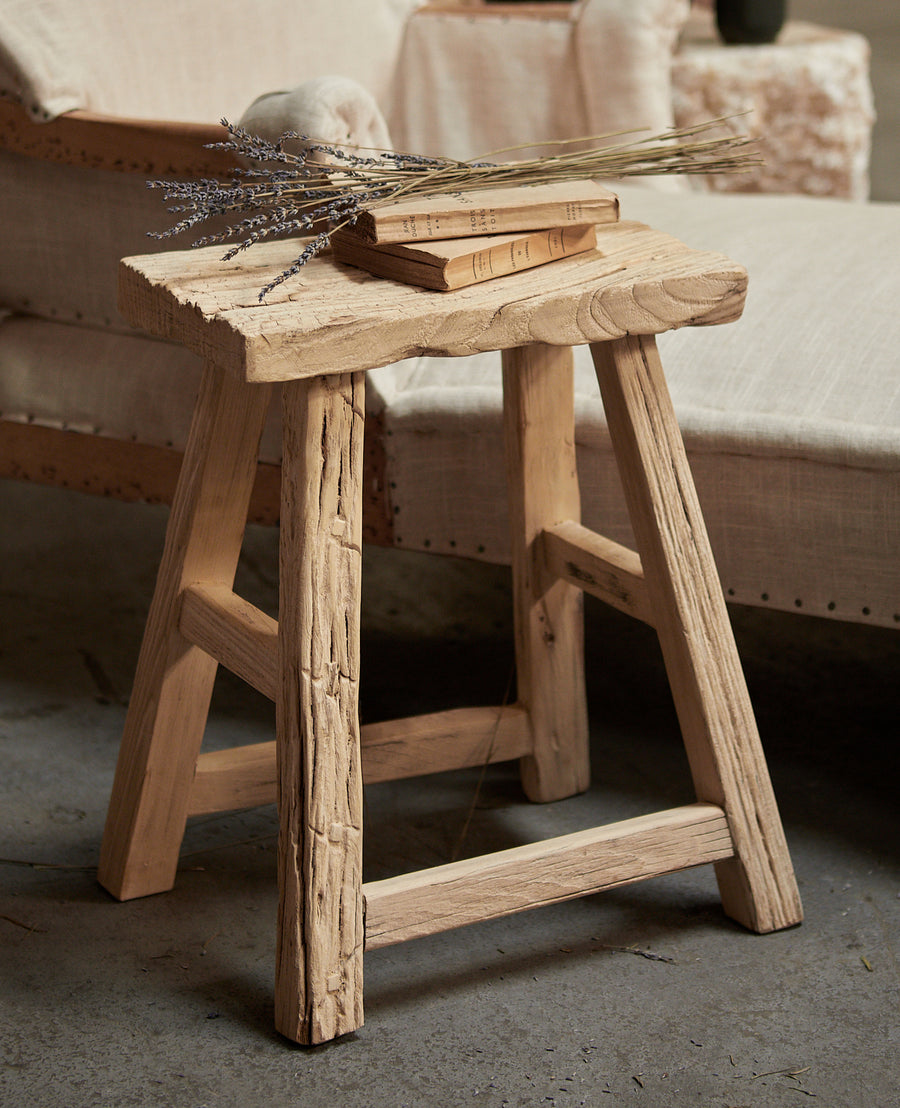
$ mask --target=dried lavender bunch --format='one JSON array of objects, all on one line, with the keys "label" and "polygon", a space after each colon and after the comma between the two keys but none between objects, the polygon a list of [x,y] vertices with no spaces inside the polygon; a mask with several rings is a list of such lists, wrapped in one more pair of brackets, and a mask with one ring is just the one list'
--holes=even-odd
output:
[{"label": "dried lavender bunch", "polygon": [[[230,138],[210,147],[231,151],[254,168],[236,170],[232,181],[148,181],[149,188],[162,189],[171,213],[181,216],[173,227],[150,236],[161,239],[183,233],[214,217],[236,218],[222,229],[195,239],[194,247],[234,241],[222,260],[229,260],[243,250],[269,237],[310,236],[292,265],[260,291],[259,301],[329,245],[332,232],[355,223],[361,213],[401,198],[491,188],[543,184],[568,180],[679,173],[717,173],[744,170],[761,163],[748,138],[736,136],[697,139],[724,121],[717,120],[618,145],[583,147],[616,135],[596,136],[553,144],[564,152],[542,158],[498,163],[484,159],[514,152],[521,146],[497,151],[471,162],[390,151],[378,151],[332,146],[289,131],[277,142],[268,142],[222,119]],[[288,140],[298,140],[303,144],[298,153],[284,147]]]}]

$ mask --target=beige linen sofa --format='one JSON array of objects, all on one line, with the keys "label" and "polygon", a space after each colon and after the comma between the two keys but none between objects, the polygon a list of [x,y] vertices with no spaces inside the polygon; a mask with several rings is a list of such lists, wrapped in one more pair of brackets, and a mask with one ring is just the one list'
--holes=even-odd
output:
[{"label": "beige linen sofa", "polygon": [[[688,9],[687,0],[604,0],[534,5],[533,18],[510,18],[507,5],[424,4],[416,0],[280,0],[261,9],[227,0],[64,3],[60,0],[0,0],[0,167],[4,196],[0,304],[9,312],[0,322],[0,473],[141,500],[170,496],[200,370],[192,354],[128,330],[115,311],[116,259],[156,248],[144,233],[165,223],[158,195],[145,190],[144,178],[222,172],[221,157],[200,147],[222,115],[237,118],[256,95],[335,72],[356,78],[376,96],[397,147],[466,157],[515,143],[641,127],[659,130],[672,122],[671,62]],[[898,387],[900,207],[793,196],[711,195],[675,182],[619,185],[623,216],[653,223],[696,245],[729,253],[750,270],[750,296],[740,324],[664,335],[661,347],[724,587],[734,601],[900,628],[900,391]],[[507,557],[501,440],[499,362],[490,357],[434,362],[423,356],[370,373],[368,538],[381,543],[503,562]],[[589,361],[577,358],[577,430],[585,523],[626,542],[629,530]],[[273,520],[277,509],[277,412],[266,438],[256,518]]]}]

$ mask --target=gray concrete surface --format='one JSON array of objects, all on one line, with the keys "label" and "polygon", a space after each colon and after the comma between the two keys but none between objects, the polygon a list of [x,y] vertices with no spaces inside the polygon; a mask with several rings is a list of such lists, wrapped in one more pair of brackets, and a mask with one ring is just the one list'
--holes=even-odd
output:
[{"label": "gray concrete surface", "polygon": [[[746,933],[721,915],[712,871],[705,868],[373,953],[366,959],[367,1021],[361,1032],[322,1049],[299,1049],[272,1032],[276,820],[273,808],[192,821],[175,890],[168,894],[118,905],[96,885],[93,871],[125,707],[167,512],[1,482],[0,607],[0,1104],[25,1108],[330,1106],[509,1105],[777,1106],[804,1103],[885,1108],[898,1102],[900,987],[900,843],[897,832],[899,634],[738,608],[733,616],[808,915],[802,927],[764,938]],[[478,789],[477,772],[367,789],[366,875],[373,878],[685,801],[691,792],[656,644],[647,629],[592,603],[587,616],[595,784],[585,797],[542,807],[523,802],[513,766],[494,767]],[[363,713],[367,719],[505,697],[511,666],[506,570],[370,549],[366,561]],[[273,723],[271,706],[226,676],[219,683],[208,737],[213,745],[269,738]],[[241,570],[241,589],[263,606],[274,606],[275,532],[253,528]]]}]

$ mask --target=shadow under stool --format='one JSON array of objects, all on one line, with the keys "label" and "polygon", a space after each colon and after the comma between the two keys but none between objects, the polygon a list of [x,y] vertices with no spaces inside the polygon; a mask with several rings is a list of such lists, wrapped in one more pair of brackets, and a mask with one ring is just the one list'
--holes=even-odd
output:
[{"label": "shadow under stool", "polygon": [[[286,1037],[307,1044],[327,1041],[362,1025],[362,951],[697,865],[714,864],[725,913],[760,933],[794,925],[803,916],[794,876],[711,551],[653,336],[679,326],[730,322],[743,311],[747,273],[722,255],[699,252],[637,222],[600,226],[597,251],[451,293],[431,292],[371,277],[321,255],[261,305],[257,291],[296,257],[296,242],[256,247],[249,262],[222,264],[219,247],[126,259],[120,271],[120,303],[129,322],[201,354],[205,369],[137,669],[102,844],[99,880],[115,897],[128,899],[172,888],[187,816],[277,801],[279,898],[275,993],[276,1025]],[[462,709],[359,727],[358,707],[364,371],[418,354],[452,357],[502,349],[518,691],[514,706]],[[362,881],[362,783],[520,758],[523,787],[533,801],[558,800],[588,788],[589,768],[581,608],[585,591],[654,626],[660,641],[694,784],[697,803],[380,881]],[[634,552],[581,526],[573,424],[572,346],[590,343],[637,546]],[[275,386],[281,389],[283,428],[279,619],[271,619],[232,591],[263,425]],[[213,682],[220,663],[276,702],[276,741],[214,753],[200,753]]]}]

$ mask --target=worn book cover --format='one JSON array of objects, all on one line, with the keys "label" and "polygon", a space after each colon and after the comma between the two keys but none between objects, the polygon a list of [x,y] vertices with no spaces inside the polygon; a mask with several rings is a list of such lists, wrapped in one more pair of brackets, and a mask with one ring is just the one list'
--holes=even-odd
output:
[{"label": "worn book cover", "polygon": [[337,231],[332,236],[333,255],[336,261],[356,266],[376,275],[440,291],[448,291],[545,264],[556,259],[591,250],[596,246],[596,230],[594,224],[490,236],[480,236],[416,243],[370,244],[351,231]]},{"label": "worn book cover", "polygon": [[354,226],[355,233],[369,242],[419,242],[425,240],[445,240],[461,237],[616,222],[619,216],[618,197],[604,186],[593,180],[576,180],[524,187],[498,188],[395,201],[361,214]]}]

